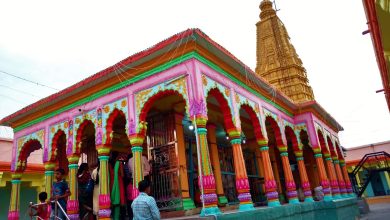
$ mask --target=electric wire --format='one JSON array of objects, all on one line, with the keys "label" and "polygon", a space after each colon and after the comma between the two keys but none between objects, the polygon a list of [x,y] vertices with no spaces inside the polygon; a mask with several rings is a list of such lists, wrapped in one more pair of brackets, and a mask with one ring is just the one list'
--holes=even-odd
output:
[{"label": "electric wire", "polygon": [[53,90],[59,91],[60,90],[46,85],[45,85],[41,83],[36,82],[22,77],[12,74],[2,70],[0,70],[1,73],[8,75],[21,80],[34,84],[48,88],[49,88]]}]

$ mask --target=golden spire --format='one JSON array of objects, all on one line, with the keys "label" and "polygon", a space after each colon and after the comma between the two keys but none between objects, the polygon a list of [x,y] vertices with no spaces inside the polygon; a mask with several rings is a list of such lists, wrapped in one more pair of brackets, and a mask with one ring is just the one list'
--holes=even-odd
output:
[{"label": "golden spire", "polygon": [[260,5],[260,21],[256,24],[257,28],[257,60],[256,73],[261,76],[274,86],[280,90],[294,101],[298,103],[307,101],[314,100],[314,95],[312,89],[309,84],[305,68],[303,67],[302,62],[290,41],[290,38],[284,25],[277,16],[275,11],[272,6],[272,2],[268,0],[263,0]]}]

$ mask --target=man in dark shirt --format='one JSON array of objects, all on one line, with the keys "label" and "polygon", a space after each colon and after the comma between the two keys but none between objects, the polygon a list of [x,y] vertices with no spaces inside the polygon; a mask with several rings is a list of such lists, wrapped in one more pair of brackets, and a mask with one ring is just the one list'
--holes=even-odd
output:
[{"label": "man in dark shirt", "polygon": [[51,219],[58,219],[58,218],[62,219],[66,219],[65,217],[65,213],[63,213],[60,207],[57,207],[57,213],[55,213],[55,204],[60,205],[65,212],[66,212],[67,197],[70,195],[68,184],[63,178],[63,177],[65,173],[64,169],[60,168],[55,171],[55,175],[56,181],[53,185],[51,194],[52,196],[50,200],[53,201],[52,206]]}]

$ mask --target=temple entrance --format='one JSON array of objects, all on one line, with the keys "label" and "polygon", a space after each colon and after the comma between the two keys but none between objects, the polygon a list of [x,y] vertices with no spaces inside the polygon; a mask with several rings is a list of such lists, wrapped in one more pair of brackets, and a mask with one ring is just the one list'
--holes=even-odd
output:
[{"label": "temple entrance", "polygon": [[200,191],[198,183],[198,167],[197,152],[196,139],[194,134],[193,136],[193,127],[191,127],[192,130],[188,129],[188,131],[184,134],[186,135],[185,139],[186,153],[186,160],[188,179],[190,197],[194,202],[197,207],[201,207],[200,197],[199,199],[198,196],[200,195]]},{"label": "temple entrance", "polygon": [[[292,128],[286,125],[285,130],[285,134],[287,142],[287,149],[290,166],[297,189],[301,188],[303,191],[300,175],[296,158],[295,152],[299,150],[297,138]],[[298,199],[302,199],[303,202],[303,198],[300,198]]]},{"label": "temple entrance", "polygon": [[254,120],[258,120],[254,111],[249,105],[244,104],[240,109],[239,113],[240,117],[242,142],[241,143],[248,179],[250,187],[250,191],[252,202],[256,205],[265,205],[267,199],[265,196],[263,188],[264,186],[264,178],[262,170],[263,166],[261,160],[261,156],[259,151],[255,132],[261,132],[261,130],[256,130],[254,124],[255,124]]},{"label": "temple entrance", "polygon": [[221,166],[221,171],[223,187],[224,192],[225,196],[227,199],[229,204],[238,204],[239,202],[235,184],[236,182],[234,166],[233,155],[232,147],[230,145],[224,145],[226,146],[220,145],[218,146],[218,150]]},{"label": "temple entrance", "polygon": [[151,159],[152,168],[151,172],[152,188],[152,194],[155,199],[160,210],[173,210],[177,208],[182,207],[179,180],[178,158],[177,151],[178,146],[176,141],[177,139],[175,132],[175,119],[173,111],[168,113],[151,114],[147,118],[148,127],[147,134],[148,139],[147,144],[150,159]]},{"label": "temple entrance", "polygon": [[93,122],[89,120],[84,120],[81,124],[78,130],[78,135],[81,135],[81,140],[80,157],[79,164],[83,163],[87,163],[89,168],[93,167],[97,164],[98,160],[98,153],[96,149],[95,142],[95,128]]},{"label": "temple entrance", "polygon": [[60,168],[64,169],[66,175],[68,174],[69,168],[68,166],[69,164],[66,153],[66,145],[67,141],[66,139],[66,135],[62,130],[58,130],[54,136],[53,138],[52,145],[52,149],[56,149],[56,156],[54,160],[56,164],[56,168]]},{"label": "temple entrance", "polygon": [[158,208],[162,211],[178,210],[183,209],[183,199],[188,199],[190,196],[188,187],[187,170],[183,169],[186,165],[186,145],[184,137],[185,132],[183,126],[186,103],[182,96],[173,91],[168,91],[156,95],[148,100],[141,114],[147,124],[146,137],[144,141],[143,152],[145,152],[151,166],[150,181],[151,179],[151,193],[157,203]]},{"label": "temple entrance", "polygon": [[309,144],[309,141],[308,136],[306,131],[302,130],[300,133],[300,139],[303,146],[302,148],[304,161],[305,161],[305,165],[312,192],[313,193],[315,192],[313,191],[315,187],[320,186],[320,181],[317,167],[316,162],[313,151]]}]

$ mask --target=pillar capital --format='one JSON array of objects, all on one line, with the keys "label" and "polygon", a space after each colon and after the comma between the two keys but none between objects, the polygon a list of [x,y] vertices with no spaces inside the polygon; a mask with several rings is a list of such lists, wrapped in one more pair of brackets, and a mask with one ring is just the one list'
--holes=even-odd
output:
[{"label": "pillar capital", "polygon": [[205,128],[207,124],[208,119],[207,116],[201,115],[197,115],[195,119],[195,122],[198,128]]},{"label": "pillar capital", "polygon": [[230,128],[232,129],[228,129],[227,132],[230,138],[232,139],[236,139],[241,138],[241,131],[239,129],[235,128]]},{"label": "pillar capital", "polygon": [[299,157],[303,157],[303,151],[299,150],[300,151],[294,151],[295,156],[298,158]]},{"label": "pillar capital", "polygon": [[68,158],[69,166],[70,169],[70,165],[76,164],[77,165],[79,161],[79,157],[80,159],[79,155],[73,154],[71,155],[70,155],[66,158]]},{"label": "pillar capital", "polygon": [[257,139],[257,143],[260,147],[264,146],[268,146],[268,141],[265,139]]},{"label": "pillar capital", "polygon": [[12,176],[12,181],[15,180],[19,180],[19,182],[22,176],[22,173],[12,173],[11,178]]},{"label": "pillar capital", "polygon": [[45,162],[44,165],[45,171],[54,171],[56,164],[53,162]]},{"label": "pillar capital", "polygon": [[278,145],[280,146],[277,146],[279,151],[282,153],[285,152],[287,152],[288,148],[287,150],[287,146],[283,145]]},{"label": "pillar capital", "polygon": [[103,144],[105,145],[101,144],[103,145],[96,145],[96,148],[98,152],[99,157],[101,155],[109,155],[112,148],[112,145],[110,144]]},{"label": "pillar capital", "polygon": [[318,146],[314,146],[316,147],[312,147],[313,152],[316,154],[322,153],[321,152],[321,148]]},{"label": "pillar capital", "polygon": [[135,147],[136,146],[142,146],[145,138],[145,135],[144,135],[140,133],[136,133],[136,134],[129,135],[129,139],[130,139],[131,146]]}]

